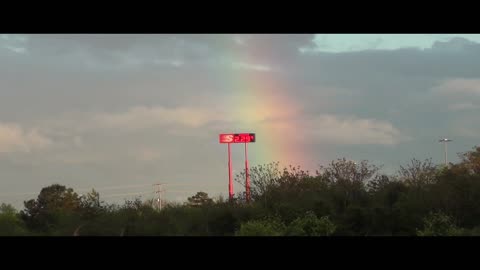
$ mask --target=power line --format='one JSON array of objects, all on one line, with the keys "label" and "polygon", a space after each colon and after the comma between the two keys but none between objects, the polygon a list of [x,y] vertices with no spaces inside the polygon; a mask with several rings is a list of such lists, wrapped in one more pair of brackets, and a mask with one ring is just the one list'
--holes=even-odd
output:
[{"label": "power line", "polygon": [[[104,198],[120,196],[125,195],[132,195],[151,194],[156,192],[148,191],[143,191],[145,192],[139,191],[141,192],[125,193],[113,193],[101,194],[101,197]],[[11,200],[22,200],[18,197],[22,197],[30,195],[37,195],[40,193],[38,192],[33,192],[31,193],[26,193],[6,194],[0,194],[0,197],[15,197],[10,199]],[[197,191],[196,189],[182,190],[176,189],[170,190],[169,188],[169,193],[192,193]],[[212,190],[210,191],[217,192],[221,192],[223,187],[224,186],[220,187],[219,188],[219,189]]]},{"label": "power line", "polygon": [[150,191],[148,192],[142,192],[126,193],[113,194],[102,196],[100,197],[104,198],[114,197],[123,196],[136,195],[151,194],[152,192]]},{"label": "power line", "polygon": [[[138,185],[132,185],[114,186],[100,187],[94,188],[96,187],[84,188],[75,188],[74,190],[75,192],[88,191],[94,189],[97,191],[113,190],[118,189],[123,189],[141,187],[151,186],[151,184],[140,184]],[[217,184],[211,184],[191,183],[193,184],[185,183],[164,183],[164,185],[182,187],[188,187],[192,188],[203,187],[203,188],[208,187],[216,187],[223,188],[223,185]],[[0,194],[0,197],[10,197],[30,195],[38,195],[39,191],[35,192],[15,193],[4,193]]]},{"label": "power line", "polygon": [[[94,189],[97,191],[111,190],[114,189],[123,189],[128,188],[141,187],[150,186],[150,184],[143,184],[139,185],[133,185],[115,186],[111,186],[96,188],[77,188],[73,190],[77,192],[80,191],[88,191]],[[13,196],[35,195],[38,195],[40,191],[38,191],[36,192],[14,193],[6,193],[0,194],[0,197]]]}]

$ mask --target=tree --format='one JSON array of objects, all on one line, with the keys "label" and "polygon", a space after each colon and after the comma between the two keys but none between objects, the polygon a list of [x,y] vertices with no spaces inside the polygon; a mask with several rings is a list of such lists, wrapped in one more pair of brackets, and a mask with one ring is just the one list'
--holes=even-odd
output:
[{"label": "tree", "polygon": [[364,160],[359,163],[347,160],[344,158],[331,162],[328,167],[320,166],[320,170],[317,171],[317,177],[329,184],[331,200],[336,210],[340,213],[344,213],[352,203],[361,205],[369,198],[365,187],[368,182],[372,180],[379,170],[380,168],[371,164]]},{"label": "tree", "polygon": [[468,170],[469,173],[474,174],[480,174],[480,146],[475,146],[473,151],[465,152],[467,153],[460,154],[461,162],[461,166]]},{"label": "tree", "polygon": [[422,161],[416,159],[412,159],[409,165],[404,166],[400,166],[400,170],[397,172],[399,179],[404,181],[408,184],[413,186],[422,187],[426,185],[434,183],[435,180],[438,173],[438,168],[433,164],[431,159],[427,159]]},{"label": "tree", "polygon": [[252,220],[241,224],[240,229],[236,232],[235,236],[283,236],[285,233],[286,227],[281,220],[277,217],[269,217],[259,220]]},{"label": "tree", "polygon": [[18,213],[12,205],[2,203],[0,206],[0,236],[21,236],[26,234],[26,230],[23,221],[18,217]]},{"label": "tree", "polygon": [[100,207],[102,203],[100,200],[100,196],[98,192],[93,189],[92,190],[92,191],[86,194],[88,195],[84,196],[81,196],[82,201],[81,199],[82,207],[100,208],[98,207]]},{"label": "tree", "polygon": [[[251,188],[251,197],[253,200],[260,199],[266,199],[266,193],[275,185],[282,175],[282,172],[279,168],[279,162],[274,162],[262,165],[254,166],[249,169],[249,173]],[[245,187],[245,170],[244,170],[235,176],[235,181],[244,187]]]},{"label": "tree", "polygon": [[0,206],[0,214],[9,215],[13,215],[17,214],[17,212],[15,208],[12,205],[3,203]]},{"label": "tree", "polygon": [[31,200],[24,202],[25,209],[20,212],[20,216],[25,222],[28,228],[37,231],[48,232],[56,226],[60,222],[60,217],[64,218],[66,215],[70,215],[75,213],[81,209],[81,201],[77,193],[74,192],[73,189],[57,184],[42,188],[36,200]]},{"label": "tree", "polygon": [[344,158],[333,161],[326,167],[320,165],[320,170],[317,170],[317,175],[320,175],[331,182],[356,182],[365,183],[371,179],[379,170],[379,167],[368,163],[368,161],[364,160],[359,163],[353,161],[347,160]]},{"label": "tree", "polygon": [[208,205],[213,203],[213,199],[209,198],[207,193],[203,192],[199,191],[201,192],[197,192],[196,195],[193,196],[188,198],[188,205],[191,206],[201,206]]},{"label": "tree", "polygon": [[442,213],[438,212],[439,213],[431,213],[423,219],[424,227],[422,230],[417,230],[417,235],[420,236],[458,236],[462,233],[460,229],[456,227],[451,217]]},{"label": "tree", "polygon": [[50,186],[43,188],[38,196],[36,203],[42,209],[55,210],[53,209],[76,210],[80,208],[80,199],[77,193],[74,192],[72,188],[67,188],[64,186],[58,184],[54,184]]},{"label": "tree", "polygon": [[[300,194],[313,189],[312,185],[318,186],[309,172],[302,169],[298,166],[289,166],[280,171],[278,161],[264,165],[255,166],[250,169],[251,191],[251,197],[256,205],[261,205],[265,208],[275,209],[282,208],[289,208],[297,201]],[[236,181],[244,187],[245,179],[245,170],[236,176]],[[244,201],[245,193],[241,192],[238,196],[239,202]],[[307,196],[300,204],[311,199],[311,196]],[[281,207],[282,203],[285,207]]]},{"label": "tree", "polygon": [[104,210],[103,205],[104,201],[100,201],[100,196],[98,192],[93,189],[92,190],[92,191],[83,196],[80,197],[80,205],[82,210],[83,216],[87,219],[91,219],[97,216]]},{"label": "tree", "polygon": [[319,218],[311,211],[309,211],[302,217],[300,217],[290,223],[287,229],[286,235],[291,236],[328,236],[334,233],[336,229],[336,227],[330,220],[328,216],[326,216]]},{"label": "tree", "polygon": [[368,191],[374,194],[385,189],[387,187],[395,180],[386,175],[379,175],[375,177],[375,178],[368,182],[367,187]]}]

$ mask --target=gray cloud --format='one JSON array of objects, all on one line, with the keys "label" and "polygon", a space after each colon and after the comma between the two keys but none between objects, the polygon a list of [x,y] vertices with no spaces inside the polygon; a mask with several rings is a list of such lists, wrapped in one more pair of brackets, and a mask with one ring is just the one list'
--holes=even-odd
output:
[{"label": "gray cloud", "polygon": [[[412,157],[442,157],[442,150],[436,139],[445,135],[455,139],[450,148],[454,152],[467,151],[478,142],[478,88],[480,77],[480,44],[459,39],[436,43],[429,49],[374,50],[345,53],[300,53],[298,48],[312,46],[313,35],[29,35],[21,39],[14,36],[0,37],[0,124],[0,148],[9,155],[0,155],[0,176],[7,181],[0,183],[0,189],[6,191],[33,190],[57,180],[68,185],[86,186],[126,185],[135,182],[168,181],[189,183],[193,194],[200,185],[223,185],[225,177],[225,148],[216,141],[218,133],[228,129],[248,129],[254,124],[276,134],[297,130],[298,137],[280,138],[293,143],[304,152],[306,162],[311,165],[344,156],[354,159],[370,159],[393,168]],[[253,162],[260,158],[263,144],[260,140],[251,150]],[[236,99],[249,87],[255,105]],[[235,149],[235,168],[242,168],[242,153]],[[273,87],[277,96],[261,96],[263,87]],[[275,102],[284,98],[292,102]],[[24,49],[15,51],[12,46]]]},{"label": "gray cloud", "polygon": [[44,136],[34,129],[32,130],[26,131],[21,127],[17,125],[13,124],[4,124],[0,123],[0,154],[20,151],[21,152],[29,152],[33,150],[45,148],[52,144],[52,141],[48,138]]}]

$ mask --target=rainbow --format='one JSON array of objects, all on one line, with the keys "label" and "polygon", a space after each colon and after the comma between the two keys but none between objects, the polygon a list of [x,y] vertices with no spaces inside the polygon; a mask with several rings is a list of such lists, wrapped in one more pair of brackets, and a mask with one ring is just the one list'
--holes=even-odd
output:
[{"label": "rainbow", "polygon": [[[311,164],[311,160],[301,142],[303,138],[303,128],[300,119],[301,108],[290,90],[289,92],[276,80],[276,76],[282,76],[281,72],[272,71],[264,72],[257,70],[248,70],[248,68],[240,68],[229,72],[224,81],[224,87],[228,95],[227,102],[232,121],[231,130],[225,130],[225,133],[250,133],[256,133],[257,142],[249,146],[249,160],[251,166],[259,165],[279,161],[281,166],[292,165],[300,165],[304,169],[306,164]],[[240,58],[248,60],[236,62],[250,64],[252,69],[256,63],[255,58],[246,56]],[[238,60],[238,56],[233,59]]]}]

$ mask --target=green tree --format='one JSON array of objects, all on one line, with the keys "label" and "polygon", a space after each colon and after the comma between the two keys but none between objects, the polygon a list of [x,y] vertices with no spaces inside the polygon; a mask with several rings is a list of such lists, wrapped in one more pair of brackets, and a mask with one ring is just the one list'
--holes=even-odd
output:
[{"label": "green tree", "polygon": [[[408,219],[402,218],[402,212],[399,211],[399,204],[409,191],[409,188],[404,181],[399,181],[396,177],[391,177],[384,175],[380,176],[368,183],[368,190],[370,199],[369,206],[370,223],[369,226],[369,235],[393,235],[402,232]],[[408,214],[412,212],[403,211]]]},{"label": "green tree", "polygon": [[0,206],[0,214],[10,215],[14,215],[18,213],[17,212],[15,208],[12,205],[3,203]]},{"label": "green tree", "polygon": [[319,170],[317,170],[317,175],[320,175],[327,179],[331,182],[357,182],[366,183],[374,177],[376,173],[380,170],[380,167],[368,163],[368,161],[364,160],[359,163],[343,158],[333,161],[327,166],[320,166]]},{"label": "green tree", "polygon": [[286,235],[291,236],[328,236],[334,233],[336,229],[336,227],[330,220],[328,216],[326,216],[319,218],[312,211],[308,211],[303,217],[299,217],[289,224],[286,231]]},{"label": "green tree", "polygon": [[[278,180],[282,176],[282,172],[279,168],[279,162],[273,162],[266,164],[262,165],[254,166],[249,169],[249,173],[251,188],[251,198],[254,200],[259,200],[266,201],[268,193],[276,184]],[[235,176],[235,181],[244,187],[245,187],[245,170],[244,170]]]},{"label": "green tree", "polygon": [[401,166],[397,173],[399,179],[410,185],[418,187],[422,187],[426,185],[434,183],[437,177],[439,171],[437,167],[433,163],[431,159],[427,159],[422,161],[416,159],[412,159],[409,164],[405,166]]},{"label": "green tree", "polygon": [[57,184],[42,188],[36,200],[31,200],[24,202],[25,209],[20,212],[20,216],[24,221],[29,229],[40,232],[48,232],[55,228],[66,215],[71,215],[77,213],[81,208],[81,201],[77,193],[74,192],[73,189]]},{"label": "green tree", "polygon": [[480,146],[474,146],[473,151],[469,151],[460,155],[461,161],[460,165],[467,169],[469,173],[474,174],[480,175]]},{"label": "green tree", "polygon": [[344,158],[333,161],[326,167],[320,165],[320,170],[317,171],[317,177],[330,184],[329,185],[331,200],[336,211],[340,214],[344,213],[350,206],[364,207],[368,197],[366,186],[368,182],[374,179],[380,168],[371,164],[364,160],[359,163],[347,160]]},{"label": "green tree", "polygon": [[19,217],[17,212],[12,205],[2,203],[0,206],[0,236],[21,236],[26,235],[27,231],[23,222]]},{"label": "green tree", "polygon": [[241,224],[240,229],[236,232],[235,236],[283,236],[285,233],[286,227],[281,220],[277,217],[273,218],[266,218],[259,220],[252,220]]},{"label": "green tree", "polygon": [[85,219],[91,219],[101,214],[104,209],[104,202],[100,200],[100,194],[96,191],[93,188],[92,191],[88,193],[84,196],[80,196],[80,205],[82,212],[83,215]]},{"label": "green tree", "polygon": [[417,230],[417,235],[420,236],[458,236],[462,234],[462,231],[458,228],[456,226],[451,217],[442,213],[431,213],[423,219],[424,227],[422,230]]},{"label": "green tree", "polygon": [[200,191],[201,192],[197,192],[196,195],[193,196],[188,198],[188,205],[197,207],[198,206],[202,206],[209,205],[213,203],[213,199],[209,198],[208,194]]}]

